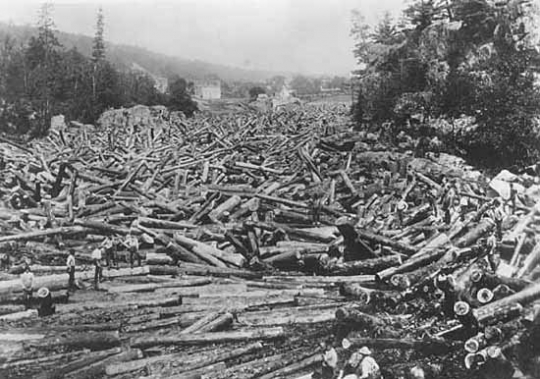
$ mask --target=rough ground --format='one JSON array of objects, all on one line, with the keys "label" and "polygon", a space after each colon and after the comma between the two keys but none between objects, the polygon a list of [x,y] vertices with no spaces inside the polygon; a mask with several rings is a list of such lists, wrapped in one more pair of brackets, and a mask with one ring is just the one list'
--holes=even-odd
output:
[{"label": "rough ground", "polygon": [[[493,324],[502,330],[501,349],[519,330],[521,341],[529,341],[535,330],[518,318],[489,319],[475,329],[452,313],[444,312],[451,294],[432,286],[438,275],[454,276],[457,284],[452,294],[469,301],[472,308],[489,313],[489,307],[475,299],[481,284],[470,284],[471,269],[501,276],[501,269],[511,264],[520,269],[534,245],[513,256],[515,241],[497,240],[499,269],[493,271],[483,257],[485,241],[496,225],[479,218],[489,209],[492,194],[483,175],[454,156],[429,153],[424,158],[413,157],[412,144],[390,145],[377,134],[353,131],[346,103],[306,105],[262,114],[245,108],[217,115],[205,113],[189,120],[160,108],[149,109],[141,107],[104,114],[98,127],[60,128],[47,138],[26,147],[2,141],[0,236],[1,251],[11,256],[10,269],[1,274],[0,289],[1,377],[220,378],[297,377],[320,369],[319,342],[330,341],[336,346],[342,367],[350,353],[341,347],[343,338],[371,346],[385,378],[407,377],[411,367],[420,366],[430,378],[463,378],[492,377],[491,361],[472,369],[465,368],[463,342]],[[18,276],[28,263],[36,276],[35,290],[46,285],[57,300],[55,315],[42,317],[21,305],[21,288]],[[105,268],[99,291],[93,289],[91,251],[103,247],[107,237],[120,260],[117,268]],[[534,197],[524,192],[514,205],[505,204],[502,233],[509,236],[534,205]],[[63,267],[69,248],[75,251],[80,289],[66,293],[67,277]],[[129,235],[137,239],[144,267],[131,269],[126,244]],[[515,293],[534,280],[532,266],[508,290]],[[527,239],[537,228],[530,224],[524,232]],[[457,191],[449,206],[447,199],[449,189]],[[507,346],[508,358],[520,351]],[[419,255],[422,260],[414,266],[406,267]],[[411,342],[411,347],[399,346],[399,341]],[[519,367],[530,369],[530,359]],[[530,310],[530,298],[523,305]]]}]

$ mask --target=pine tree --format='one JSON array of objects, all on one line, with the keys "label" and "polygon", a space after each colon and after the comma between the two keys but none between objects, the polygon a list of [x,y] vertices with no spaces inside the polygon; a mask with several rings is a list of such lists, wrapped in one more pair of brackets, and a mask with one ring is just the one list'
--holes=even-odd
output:
[{"label": "pine tree", "polygon": [[59,50],[61,46],[55,34],[55,27],[52,15],[53,11],[53,5],[49,2],[45,2],[40,9],[38,19],[38,36],[31,38],[25,53],[25,58],[28,68],[28,81],[27,94],[29,98],[37,106],[39,125],[34,131],[38,135],[43,133],[48,129],[50,118],[52,114],[54,106],[54,97],[57,90],[59,82],[58,78]]},{"label": "pine tree", "polygon": [[100,7],[97,14],[96,31],[93,43],[92,58],[93,63],[92,84],[92,92],[94,103],[97,101],[97,84],[99,80],[98,76],[100,75],[101,68],[102,64],[105,59],[104,29],[104,20],[103,11],[101,7]]},{"label": "pine tree", "polygon": [[97,16],[96,29],[96,33],[93,42],[92,58],[95,63],[99,62],[105,59],[105,54],[104,31],[104,20],[103,11],[101,7],[98,10]]}]

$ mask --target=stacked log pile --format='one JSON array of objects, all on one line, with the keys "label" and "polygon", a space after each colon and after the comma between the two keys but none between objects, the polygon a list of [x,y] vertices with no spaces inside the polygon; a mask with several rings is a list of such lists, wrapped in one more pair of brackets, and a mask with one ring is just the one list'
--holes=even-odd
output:
[{"label": "stacked log pile", "polygon": [[[0,276],[1,377],[222,378],[265,378],[302,376],[318,370],[322,359],[317,345],[330,338],[336,345],[341,366],[353,347],[370,346],[386,378],[406,377],[414,366],[428,377],[512,377],[516,371],[533,376],[539,371],[538,316],[540,244],[535,240],[540,214],[538,176],[532,169],[517,175],[505,174],[492,181],[454,157],[446,155],[415,158],[413,154],[380,142],[376,134],[351,130],[345,105],[283,109],[266,114],[204,114],[188,120],[160,109],[109,111],[95,130],[57,131],[45,139],[23,146],[5,139],[0,143],[1,159],[0,249],[11,261]],[[25,309],[20,274],[28,264],[36,276],[34,288],[49,287],[57,304],[55,315],[38,318],[35,309]],[[90,252],[107,244],[117,257],[104,271],[99,291],[90,289],[94,275]],[[69,249],[75,251],[80,290],[67,292],[68,278],[64,265]],[[134,238],[144,264],[139,268],[130,266],[128,247]]]}]

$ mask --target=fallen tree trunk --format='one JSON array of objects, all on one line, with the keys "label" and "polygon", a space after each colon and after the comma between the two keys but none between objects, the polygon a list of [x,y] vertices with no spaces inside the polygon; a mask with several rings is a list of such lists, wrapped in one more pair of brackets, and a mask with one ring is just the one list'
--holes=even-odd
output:
[{"label": "fallen tree trunk", "polygon": [[118,332],[101,332],[99,333],[81,333],[75,334],[65,337],[48,338],[33,342],[29,342],[26,346],[37,348],[48,348],[60,346],[75,349],[81,349],[86,348],[92,350],[103,350],[119,346],[121,342]]},{"label": "fallen tree trunk", "polygon": [[335,303],[330,303],[321,305],[297,307],[275,309],[268,311],[248,312],[244,312],[237,315],[237,320],[239,324],[254,326],[292,325],[305,324],[321,323],[335,320],[335,307],[340,305]]},{"label": "fallen tree trunk", "polygon": [[154,335],[141,336],[132,340],[131,345],[133,347],[146,348],[158,345],[189,345],[200,344],[219,343],[241,341],[275,339],[284,337],[285,333],[280,326],[275,328],[270,328],[250,330],[240,330],[225,332],[218,332],[197,334],[172,336],[168,335],[157,337]]},{"label": "fallen tree trunk", "polygon": [[414,350],[423,354],[432,355],[430,354],[443,355],[448,354],[450,351],[458,349],[462,346],[459,342],[451,341],[450,342],[442,339],[429,339],[417,340],[405,339],[383,338],[348,338],[347,340],[353,348],[359,348],[363,346],[367,346],[377,349],[409,349]]},{"label": "fallen tree trunk", "polygon": [[151,266],[149,272],[150,274],[157,275],[178,275],[183,274],[201,276],[208,276],[227,277],[234,276],[251,279],[255,278],[259,278],[263,275],[260,273],[239,269],[224,267],[213,267],[205,265],[190,263],[182,263],[179,267],[161,266]]},{"label": "fallen tree trunk", "polygon": [[375,274],[380,271],[391,267],[400,265],[402,261],[401,257],[396,255],[363,260],[335,263],[325,267],[326,273],[333,275],[360,275]]},{"label": "fallen tree trunk", "polygon": [[117,286],[109,288],[108,292],[112,293],[135,292],[149,292],[164,288],[180,288],[185,287],[200,286],[212,283],[212,279],[202,278],[193,278],[191,279],[187,279],[177,280],[169,282],[159,283],[137,284],[126,285],[122,286]]},{"label": "fallen tree trunk", "polygon": [[292,374],[299,371],[303,370],[307,368],[321,363],[323,359],[322,354],[318,353],[311,356],[277,370],[261,376],[260,375],[259,379],[269,379],[281,377],[288,377]]},{"label": "fallen tree trunk", "polygon": [[69,374],[65,375],[66,379],[72,378],[75,379],[89,379],[93,378],[102,377],[106,375],[106,368],[107,366],[117,362],[125,362],[141,358],[144,354],[138,349],[131,349],[124,351],[93,363],[74,371],[70,372]]}]

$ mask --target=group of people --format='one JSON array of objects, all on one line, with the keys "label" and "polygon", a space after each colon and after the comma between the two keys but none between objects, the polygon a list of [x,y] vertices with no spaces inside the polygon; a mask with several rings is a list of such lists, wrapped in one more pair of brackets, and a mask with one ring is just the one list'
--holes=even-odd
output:
[{"label": "group of people", "polygon": [[322,351],[322,366],[320,372],[315,375],[320,379],[382,379],[379,366],[373,357],[371,351],[368,347],[364,346],[354,351],[346,339],[343,342],[344,353],[349,357],[341,363],[342,368],[338,370],[339,360],[337,352],[331,340],[325,342],[321,343]]},{"label": "group of people", "polygon": [[[104,258],[106,267],[118,267],[117,246],[118,242],[107,236],[101,245],[92,251],[91,256],[92,262],[94,266],[94,287],[97,291],[99,288],[99,283],[103,281],[103,260]],[[142,258],[139,252],[139,245],[138,240],[134,235],[129,234],[124,241],[120,242],[126,247],[130,255],[130,264],[133,269],[135,259],[137,260],[138,266],[141,266],[141,262]],[[75,289],[75,259],[72,251],[71,250],[66,263],[69,276],[69,289]]]}]

